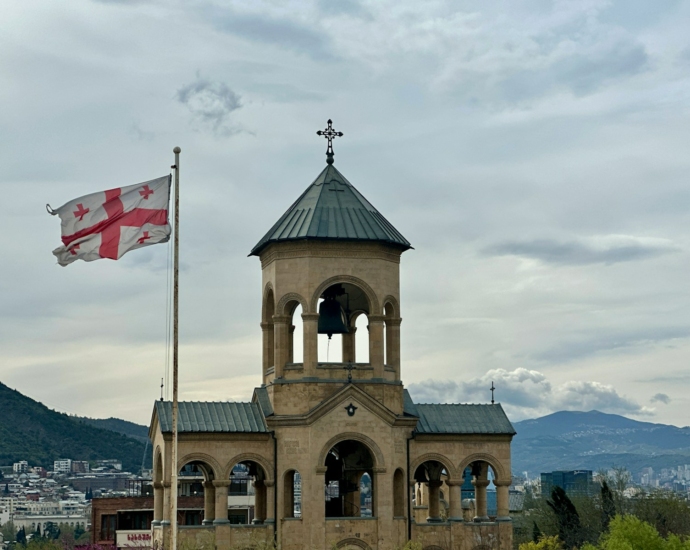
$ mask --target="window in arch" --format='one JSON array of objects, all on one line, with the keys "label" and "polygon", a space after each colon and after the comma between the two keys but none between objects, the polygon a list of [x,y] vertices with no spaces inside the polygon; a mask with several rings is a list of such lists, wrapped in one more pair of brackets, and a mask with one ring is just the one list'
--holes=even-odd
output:
[{"label": "window in arch", "polygon": [[299,518],[302,516],[301,477],[298,471],[294,470],[289,470],[284,477],[284,486],[283,490],[284,498],[284,511],[283,516],[286,518]]}]

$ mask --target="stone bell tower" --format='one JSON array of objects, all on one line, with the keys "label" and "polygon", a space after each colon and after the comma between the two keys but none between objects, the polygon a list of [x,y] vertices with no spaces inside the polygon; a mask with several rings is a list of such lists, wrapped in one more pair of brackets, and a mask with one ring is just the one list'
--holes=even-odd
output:
[{"label": "stone bell tower", "polygon": [[[401,320],[399,270],[401,253],[411,248],[410,244],[333,165],[332,138],[343,134],[332,130],[330,119],[328,128],[319,134],[328,138],[327,165],[313,182],[250,252],[261,259],[263,292],[261,326],[263,333],[263,383],[267,385],[276,414],[302,414],[321,401],[348,378],[366,386],[365,391],[373,391],[384,405],[399,415],[402,411],[402,386],[400,380],[400,326]],[[318,362],[318,334],[327,330],[328,321],[343,325],[342,336],[342,362]],[[368,322],[368,362],[359,361],[363,350],[356,350],[355,321],[364,314]],[[325,318],[321,300],[329,301],[340,314],[339,319]],[[295,324],[301,321],[303,338],[299,343],[293,336]],[[294,361],[294,350],[301,345],[303,360],[300,364]],[[295,319],[293,313],[301,305],[301,319]]]}]

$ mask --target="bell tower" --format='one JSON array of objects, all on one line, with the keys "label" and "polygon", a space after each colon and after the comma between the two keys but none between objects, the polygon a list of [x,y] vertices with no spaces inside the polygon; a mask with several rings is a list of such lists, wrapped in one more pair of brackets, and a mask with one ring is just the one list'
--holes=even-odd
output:
[{"label": "bell tower", "polygon": [[[302,414],[325,399],[349,380],[371,394],[392,411],[402,412],[402,388],[400,366],[400,329],[401,319],[399,269],[401,254],[412,246],[335,167],[332,140],[343,133],[334,131],[330,119],[325,130],[317,132],[328,140],[326,167],[250,252],[261,259],[263,289],[261,323],[263,335],[263,381],[277,415]],[[332,351],[339,344],[341,360],[325,361],[318,346],[326,344]],[[302,341],[296,341],[295,326],[301,322]],[[295,361],[295,350],[302,348],[302,362]],[[357,325],[369,338],[356,337]],[[294,315],[301,305],[301,320]],[[365,316],[367,322],[364,327],[360,316]]]}]

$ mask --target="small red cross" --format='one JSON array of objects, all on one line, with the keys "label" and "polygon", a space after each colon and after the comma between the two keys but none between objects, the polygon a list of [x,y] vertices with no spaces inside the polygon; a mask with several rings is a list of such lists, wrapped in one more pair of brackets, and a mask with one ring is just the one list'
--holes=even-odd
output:
[{"label": "small red cross", "polygon": [[79,217],[79,221],[82,221],[85,214],[89,212],[89,208],[84,209],[82,203],[78,203],[80,204],[77,204],[77,210],[73,212],[73,213],[75,217]]},{"label": "small red cross", "polygon": [[150,189],[148,185],[144,185],[143,190],[138,193],[142,196],[144,200],[148,200],[149,196],[150,195],[154,193],[154,191]]},{"label": "small red cross", "polygon": [[150,239],[149,233],[148,231],[144,231],[143,236],[139,238],[137,242],[140,244],[144,244],[146,240]]},{"label": "small red cross", "polygon": [[[77,255],[76,249],[77,250],[81,247],[79,246],[81,245],[77,244],[75,245],[69,249],[70,254],[73,255]],[[79,206],[81,206],[80,204]]]}]

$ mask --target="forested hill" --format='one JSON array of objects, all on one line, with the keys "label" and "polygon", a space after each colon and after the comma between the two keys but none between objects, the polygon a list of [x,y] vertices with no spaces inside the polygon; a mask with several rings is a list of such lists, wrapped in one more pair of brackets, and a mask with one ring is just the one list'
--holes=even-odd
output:
[{"label": "forested hill", "polygon": [[[51,410],[44,405],[0,383],[0,465],[9,465],[20,460],[27,460],[31,466],[38,465],[52,469],[53,461],[60,458],[68,458],[79,460],[120,459],[125,470],[136,473],[140,470],[145,449],[145,443],[139,439],[132,438],[113,431],[89,425],[85,420]],[[150,446],[146,452],[150,455]],[[150,462],[148,455],[146,462]]]},{"label": "forested hill", "polygon": [[96,419],[85,417],[72,416],[74,419],[80,422],[88,424],[95,427],[119,433],[138,440],[145,444],[149,440],[148,435],[148,427],[124,420],[112,417],[107,419]]}]

